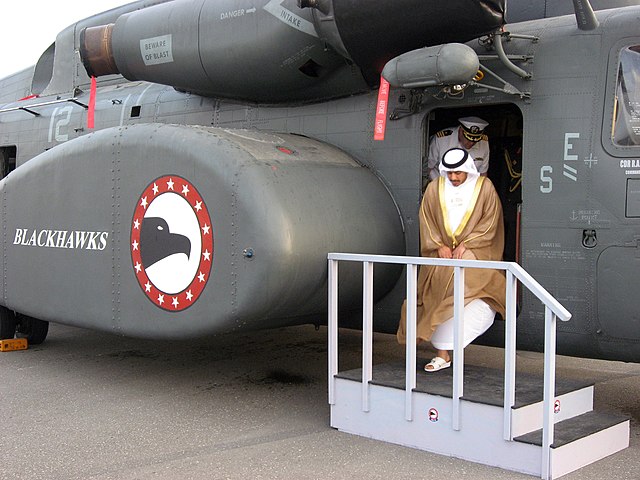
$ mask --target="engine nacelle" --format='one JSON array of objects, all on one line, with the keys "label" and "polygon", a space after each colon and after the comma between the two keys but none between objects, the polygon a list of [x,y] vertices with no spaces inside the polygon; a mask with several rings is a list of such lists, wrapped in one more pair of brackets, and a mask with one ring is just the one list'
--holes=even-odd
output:
[{"label": "engine nacelle", "polygon": [[[130,80],[144,80],[167,85],[202,95],[265,103],[299,102],[312,101],[364,92],[370,89],[357,69],[346,59],[327,46],[318,36],[312,23],[311,12],[298,9],[292,13],[277,2],[265,2],[261,8],[239,8],[237,0],[183,0],[160,4],[120,16],[114,24],[87,28],[81,34],[80,53],[87,72],[95,76],[118,73]],[[292,20],[288,25],[281,13]]]},{"label": "engine nacelle", "polygon": [[[189,337],[246,328],[263,328],[326,319],[327,253],[333,251],[404,255],[405,243],[400,217],[393,199],[381,181],[370,171],[333,146],[301,136],[176,125],[142,124],[101,130],[61,144],[19,167],[0,183],[5,239],[1,259],[4,275],[3,305],[35,318],[136,336],[164,338]],[[340,307],[356,309],[361,301],[361,274],[357,266],[340,265]],[[381,266],[375,270],[378,298],[394,285],[400,272],[395,268]]]},{"label": "engine nacelle", "polygon": [[336,2],[332,0],[300,1],[299,6],[278,0],[256,0],[249,9],[236,0],[176,0],[133,11],[118,17],[114,24],[86,28],[81,32],[79,50],[87,73],[96,76],[119,73],[130,80],[142,80],[169,85],[198,94],[261,103],[294,103],[318,101],[365,92],[377,87],[383,66],[391,59],[407,51],[448,42],[463,42],[492,31],[504,23],[504,0],[444,0],[436,1],[412,0],[372,2]]}]

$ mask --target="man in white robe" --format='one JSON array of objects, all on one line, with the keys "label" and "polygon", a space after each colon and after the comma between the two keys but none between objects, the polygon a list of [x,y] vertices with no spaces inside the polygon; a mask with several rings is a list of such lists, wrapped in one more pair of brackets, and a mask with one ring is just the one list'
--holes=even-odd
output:
[{"label": "man in white robe", "polygon": [[[454,148],[445,153],[439,167],[441,175],[438,180],[430,183],[423,198],[420,211],[421,255],[427,257],[463,259],[501,260],[504,242],[504,234],[501,203],[493,186],[488,178],[480,176],[470,155],[464,149]],[[418,341],[430,341],[437,350],[436,357],[425,366],[425,371],[431,372],[450,366],[453,341],[453,267],[424,266],[419,269],[418,284],[417,333]],[[504,313],[505,280],[502,271],[478,269],[465,269],[465,288],[464,345],[467,345],[491,326],[496,312]],[[397,336],[400,343],[405,343],[406,321],[406,303],[404,304]]]}]

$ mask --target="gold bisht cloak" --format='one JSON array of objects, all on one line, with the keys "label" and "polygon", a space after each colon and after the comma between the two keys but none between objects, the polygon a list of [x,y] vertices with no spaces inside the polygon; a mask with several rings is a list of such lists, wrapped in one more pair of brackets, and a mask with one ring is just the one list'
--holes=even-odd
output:
[{"label": "gold bisht cloak", "polygon": [[[453,249],[463,241],[466,248],[463,259],[494,260],[501,260],[504,246],[504,229],[501,203],[491,181],[485,177],[479,177],[469,206],[458,229],[454,232],[450,230],[444,197],[444,187],[445,177],[439,177],[438,181],[430,181],[423,198],[420,210],[420,231],[421,257],[438,257],[438,247],[445,245]],[[417,341],[429,341],[437,326],[453,317],[453,268],[438,266],[419,266],[417,293]],[[505,305],[505,277],[503,271],[483,269],[468,268],[464,270],[465,280],[465,305],[476,299],[482,299],[504,317]],[[398,342],[404,345],[406,338],[406,300],[402,307],[401,318],[397,334]]]}]

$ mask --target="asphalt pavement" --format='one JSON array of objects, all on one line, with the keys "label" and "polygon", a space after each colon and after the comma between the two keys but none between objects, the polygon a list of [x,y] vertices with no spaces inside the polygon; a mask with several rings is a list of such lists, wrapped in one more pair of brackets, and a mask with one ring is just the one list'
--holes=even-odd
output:
[{"label": "asphalt pavement", "polygon": [[[534,477],[342,433],[330,427],[327,397],[327,329],[302,326],[177,342],[140,340],[52,324],[47,342],[22,352],[0,352],[0,479],[113,480],[178,479],[443,479],[530,479]],[[640,364],[558,357],[557,376],[595,381],[595,409],[631,416],[630,448],[564,477],[568,480],[623,479],[640,478]],[[340,369],[357,368],[361,362],[361,335],[358,331],[340,330]],[[497,368],[502,362],[502,349],[470,345],[465,351],[466,363]],[[392,335],[375,334],[374,363],[403,359],[404,352]],[[529,372],[542,372],[542,357],[539,353],[518,352],[518,369]]]}]

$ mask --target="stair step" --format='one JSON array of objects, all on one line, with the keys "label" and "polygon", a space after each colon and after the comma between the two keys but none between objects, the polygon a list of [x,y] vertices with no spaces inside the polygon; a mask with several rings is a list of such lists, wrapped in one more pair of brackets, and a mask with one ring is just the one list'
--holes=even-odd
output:
[{"label": "stair step", "polygon": [[[464,394],[463,399],[468,401],[502,407],[504,400],[504,374],[502,370],[472,365],[465,365],[464,372]],[[453,369],[449,368],[433,373],[427,373],[423,371],[423,366],[428,363],[428,359],[418,359],[415,391],[452,398]],[[516,373],[516,396],[514,408],[518,408],[543,401],[543,375]],[[404,362],[393,362],[374,366],[371,384],[401,389],[405,389],[405,377]],[[592,387],[594,383],[581,380],[565,379],[556,378],[555,395],[559,396],[588,387]],[[338,373],[336,377],[360,382],[362,378],[362,369],[355,369]]]},{"label": "stair step", "polygon": [[[578,416],[556,423],[554,429],[554,440],[552,448],[558,448],[624,422],[629,421],[629,417],[618,414],[595,412],[589,412]],[[514,441],[542,446],[542,430],[540,429],[515,438]]]}]

